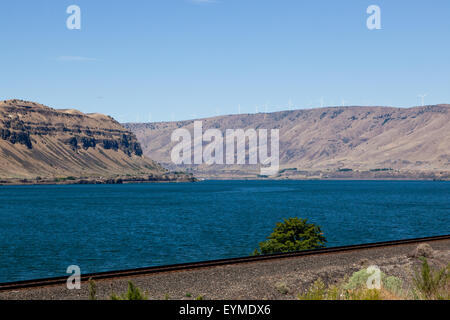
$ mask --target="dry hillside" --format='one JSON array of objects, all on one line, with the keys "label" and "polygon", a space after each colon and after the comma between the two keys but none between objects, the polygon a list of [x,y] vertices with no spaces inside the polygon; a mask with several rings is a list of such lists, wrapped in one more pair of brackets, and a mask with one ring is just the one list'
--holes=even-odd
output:
[{"label": "dry hillside", "polygon": [[[448,179],[450,175],[450,105],[434,105],[425,107],[405,108],[375,107],[336,107],[268,113],[233,115],[203,119],[203,130],[216,127],[224,133],[226,129],[280,129],[280,155],[281,171],[277,178],[391,178]],[[188,128],[192,135],[193,121],[138,124],[128,124],[124,126],[134,132],[141,143],[144,154],[167,166],[173,166],[170,159],[170,152],[175,143],[171,143],[171,133],[178,128]],[[202,166],[190,168],[199,176],[212,177],[256,177],[259,168],[250,166]]]},{"label": "dry hillside", "polygon": [[26,182],[30,179],[34,181],[75,181],[82,178],[87,179],[94,179],[98,182],[104,182],[108,179],[117,182],[122,178],[137,179],[152,177],[156,179],[167,179],[166,171],[158,164],[143,155],[140,145],[133,134],[125,129],[111,117],[99,114],[84,114],[74,109],[62,110],[56,110],[36,103],[19,100],[0,101],[0,178],[3,183],[18,181]]}]

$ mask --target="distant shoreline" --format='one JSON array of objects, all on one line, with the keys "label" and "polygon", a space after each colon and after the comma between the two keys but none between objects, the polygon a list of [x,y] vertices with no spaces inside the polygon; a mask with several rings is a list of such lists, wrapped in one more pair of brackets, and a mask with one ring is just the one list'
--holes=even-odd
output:
[{"label": "distant shoreline", "polygon": [[266,178],[242,177],[230,178],[213,177],[209,178],[176,179],[172,180],[128,180],[120,182],[89,180],[81,180],[57,182],[53,181],[31,182],[0,182],[0,186],[54,186],[77,185],[115,185],[134,184],[179,183],[189,183],[209,181],[246,181],[250,182],[255,181],[301,181],[351,181],[355,182],[374,181],[381,181],[385,182],[390,181],[394,182],[398,181],[409,182],[417,182],[421,181],[426,182],[449,182],[450,179],[428,179],[406,178],[349,178],[325,178],[297,179],[286,179]]},{"label": "distant shoreline", "polygon": [[0,179],[0,186],[28,186],[51,185],[114,185],[138,183],[168,183],[191,182],[199,181],[191,175],[168,174],[166,175],[158,176],[136,177],[127,177],[105,178],[98,177],[94,178],[72,178],[74,177],[62,178],[34,179]]},{"label": "distant shoreline", "polygon": [[243,177],[239,178],[225,178],[216,177],[212,178],[202,178],[198,181],[432,181],[436,182],[443,181],[448,182],[450,179],[430,179],[422,178],[424,179],[412,178],[353,178],[319,178],[303,179],[299,178],[293,179],[288,179],[266,178],[254,178],[250,177],[246,178]]},{"label": "distant shoreline", "polygon": [[314,171],[281,170],[280,173],[274,176],[262,176],[255,173],[242,174],[239,172],[221,172],[219,171],[202,173],[194,170],[189,172],[199,179],[214,180],[277,180],[281,181],[288,180],[339,180],[360,181],[377,180],[382,181],[397,180],[402,181],[406,180],[425,181],[450,181],[450,172],[446,171],[433,172],[415,171],[393,171],[387,172],[379,171],[339,171],[329,172],[312,170]]}]

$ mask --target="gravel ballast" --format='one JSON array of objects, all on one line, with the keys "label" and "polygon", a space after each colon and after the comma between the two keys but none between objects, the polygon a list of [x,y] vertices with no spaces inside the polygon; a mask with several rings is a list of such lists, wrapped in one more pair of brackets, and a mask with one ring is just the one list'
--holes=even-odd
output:
[{"label": "gravel ballast", "polygon": [[[337,253],[332,253],[274,260],[189,270],[110,280],[101,280],[96,282],[97,299],[109,299],[112,293],[125,293],[129,280],[147,293],[150,299],[163,299],[192,300],[198,297],[205,299],[245,300],[282,299],[296,299],[299,293],[303,292],[316,280],[320,278],[327,284],[337,284],[345,277],[370,265],[376,265],[385,273],[402,279],[406,287],[411,286],[411,279],[415,270],[420,264],[419,256],[426,256],[431,266],[442,267],[450,263],[450,240],[431,241],[425,244],[411,244],[367,249]],[[83,282],[80,290],[68,290],[65,285],[0,292],[0,300],[10,299],[17,300],[76,300],[89,298],[88,284]]]}]

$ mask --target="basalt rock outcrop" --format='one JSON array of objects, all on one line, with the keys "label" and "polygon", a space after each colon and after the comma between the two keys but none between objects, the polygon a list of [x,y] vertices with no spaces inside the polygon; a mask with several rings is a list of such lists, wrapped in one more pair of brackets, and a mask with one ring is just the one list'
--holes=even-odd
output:
[{"label": "basalt rock outcrop", "polygon": [[149,175],[154,181],[183,180],[190,176],[173,175],[168,178],[167,170],[151,159],[144,156],[140,144],[133,133],[125,129],[111,117],[100,114],[85,114],[73,109],[58,110],[37,103],[20,100],[9,100],[0,102],[0,177],[1,183],[13,182],[24,183],[36,182],[43,183],[57,182],[64,183],[126,182],[131,180],[142,181],[148,181]]}]

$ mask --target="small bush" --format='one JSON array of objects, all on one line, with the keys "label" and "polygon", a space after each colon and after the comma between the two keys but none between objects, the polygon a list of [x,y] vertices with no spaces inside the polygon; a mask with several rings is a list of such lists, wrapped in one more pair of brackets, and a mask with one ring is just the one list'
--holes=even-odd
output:
[{"label": "small bush", "polygon": [[381,290],[376,289],[358,288],[360,289],[353,290],[349,290],[347,293],[346,299],[349,300],[382,300],[381,294]]},{"label": "small bush", "polygon": [[427,259],[422,257],[421,259],[422,265],[420,270],[416,270],[413,278],[413,282],[415,287],[414,292],[414,296],[419,299],[430,300],[450,300],[450,264],[440,270],[436,269],[432,269],[429,265]]},{"label": "small bush", "polygon": [[276,287],[277,291],[284,295],[288,293],[289,292],[289,288],[287,287],[286,283],[282,282],[278,282],[280,283],[277,283],[275,287]]},{"label": "small bush", "polygon": [[388,291],[398,296],[404,295],[403,294],[403,290],[402,289],[403,285],[403,281],[399,278],[392,276],[388,276],[383,279],[383,287]]},{"label": "small bush", "polygon": [[128,288],[127,292],[119,296],[114,293],[111,295],[111,299],[114,300],[148,300],[148,298],[146,294],[142,293],[140,289],[131,282],[128,283]]},{"label": "small bush", "polygon": [[343,280],[338,284],[327,287],[321,279],[316,280],[308,289],[305,293],[299,294],[298,298],[301,300],[384,300],[382,299],[390,300],[399,299],[403,283],[401,279],[392,276],[388,276],[381,272],[381,289],[369,289],[367,286],[367,281],[372,274],[367,269],[363,269],[352,274],[352,276],[348,279]]},{"label": "small bush", "polygon": [[[354,273],[353,274],[348,281],[344,286],[344,289],[353,290],[362,288],[366,287],[367,282],[369,278],[373,273],[369,272],[367,268],[361,270]],[[382,271],[380,275],[382,288],[399,296],[402,292],[403,281],[399,278],[392,276],[388,276],[384,273]]]},{"label": "small bush", "polygon": [[96,295],[96,286],[95,281],[94,281],[91,279],[89,279],[89,284],[88,282],[89,290],[89,300],[97,300]]},{"label": "small bush", "polygon": [[301,294],[297,297],[301,300],[325,300],[328,298],[328,294],[327,290],[323,281],[320,278],[314,282],[307,291],[306,293],[302,294]]},{"label": "small bush", "polygon": [[297,297],[301,300],[381,300],[381,291],[376,289],[370,289],[361,287],[356,289],[345,289],[343,285],[339,286],[332,286],[327,288],[322,280],[318,278],[303,295],[302,293]]}]

